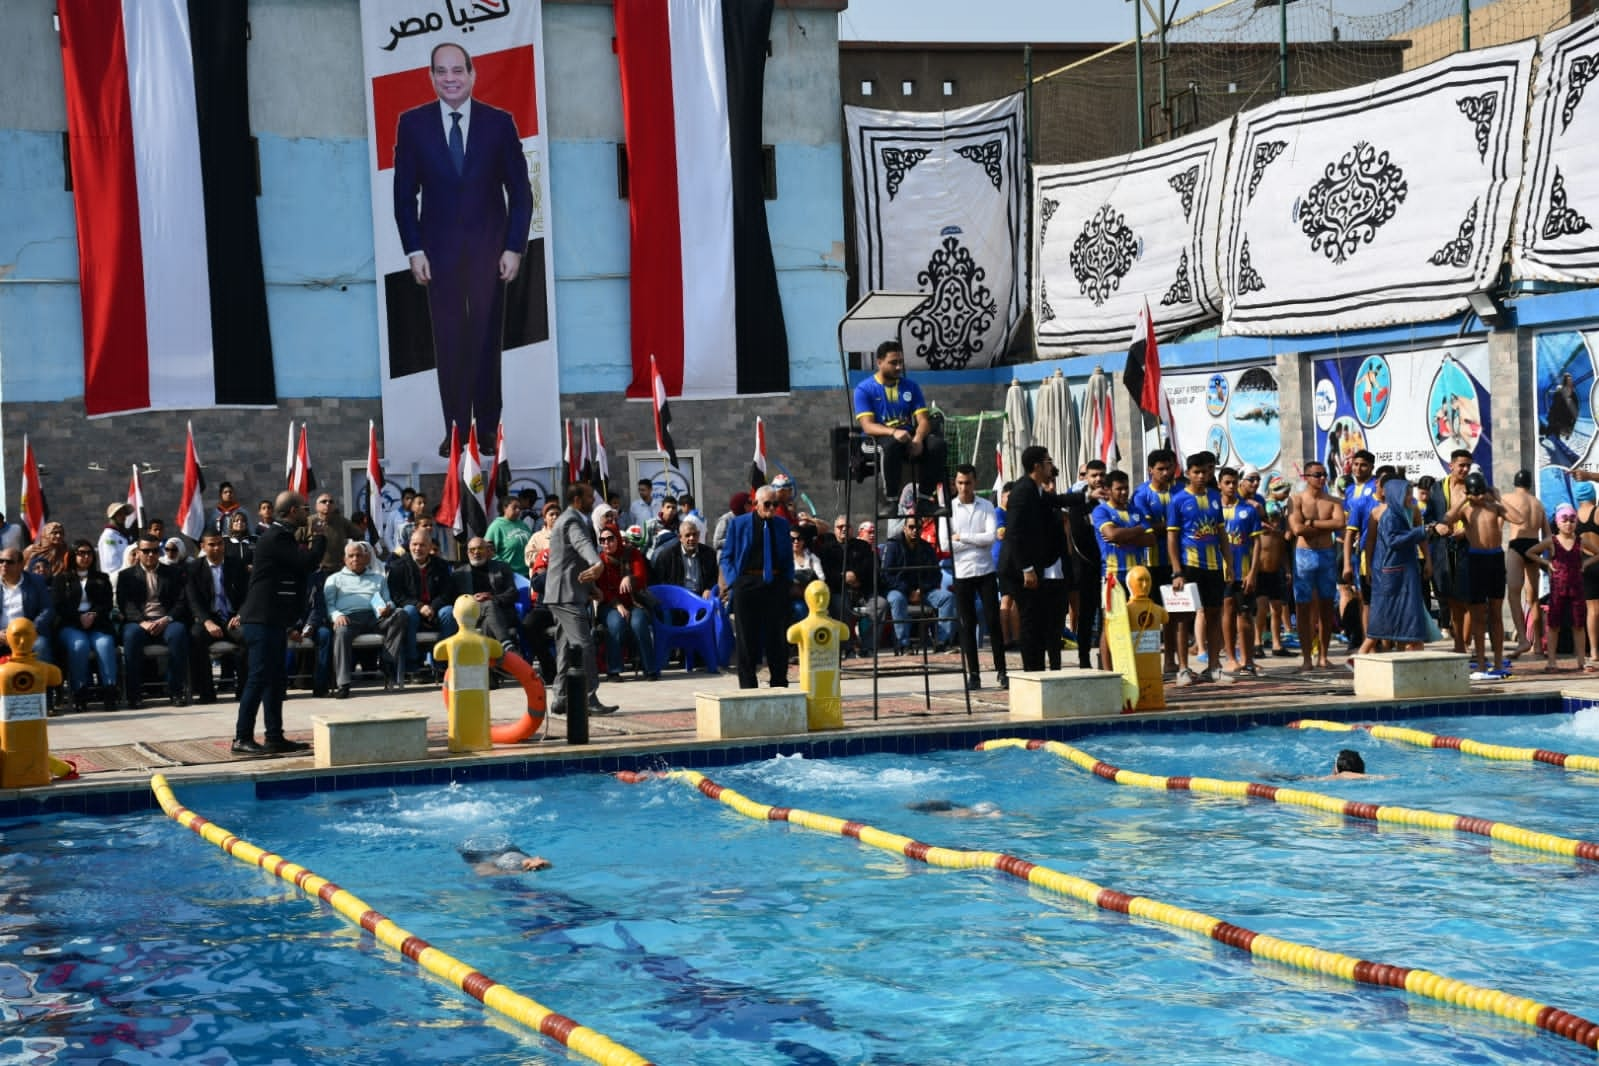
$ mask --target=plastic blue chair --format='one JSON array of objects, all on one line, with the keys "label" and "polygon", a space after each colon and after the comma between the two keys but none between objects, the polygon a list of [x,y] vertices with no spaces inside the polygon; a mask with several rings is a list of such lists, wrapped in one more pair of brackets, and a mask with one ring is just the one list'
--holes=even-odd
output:
[{"label": "plastic blue chair", "polygon": [[[660,673],[674,649],[684,650],[685,669],[693,670],[696,657],[711,673],[719,670],[727,663],[719,648],[717,618],[720,604],[695,595],[682,586],[664,585],[651,585],[648,590],[655,598],[657,605],[654,616],[655,656],[654,670]],[[673,614],[679,610],[687,615],[687,621],[679,625],[673,622]]]}]

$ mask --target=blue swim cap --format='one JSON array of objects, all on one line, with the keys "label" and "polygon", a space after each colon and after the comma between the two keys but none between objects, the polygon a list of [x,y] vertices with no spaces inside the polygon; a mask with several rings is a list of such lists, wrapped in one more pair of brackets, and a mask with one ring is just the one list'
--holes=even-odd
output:
[{"label": "blue swim cap", "polygon": [[1574,482],[1573,491],[1575,500],[1579,503],[1592,502],[1596,497],[1594,483],[1584,481]]}]

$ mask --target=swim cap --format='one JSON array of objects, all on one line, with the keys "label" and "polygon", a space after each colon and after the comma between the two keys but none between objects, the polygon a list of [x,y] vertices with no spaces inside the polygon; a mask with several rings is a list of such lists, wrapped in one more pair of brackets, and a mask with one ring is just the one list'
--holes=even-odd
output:
[{"label": "swim cap", "polygon": [[1467,475],[1465,483],[1467,494],[1473,496],[1485,494],[1488,490],[1486,478],[1479,472],[1474,472]]}]

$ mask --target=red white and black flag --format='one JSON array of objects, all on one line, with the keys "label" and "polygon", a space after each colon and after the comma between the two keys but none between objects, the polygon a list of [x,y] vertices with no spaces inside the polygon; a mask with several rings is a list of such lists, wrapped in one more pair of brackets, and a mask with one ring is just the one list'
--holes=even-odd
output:
[{"label": "red white and black flag", "polygon": [[177,528],[188,538],[197,541],[206,529],[208,514],[205,498],[205,479],[195,446],[191,423],[188,427],[185,452],[184,477],[180,506],[176,519]]},{"label": "red white and black flag", "polygon": [[475,419],[468,435],[468,441],[460,460],[460,494],[459,521],[461,531],[465,537],[481,536],[486,530],[489,522],[484,499],[485,485],[475,423]]},{"label": "red white and black flag", "polygon": [[36,541],[48,516],[48,509],[42,488],[38,465],[30,442],[25,433],[23,444],[24,459],[22,477],[21,514],[31,541]]},{"label": "red white and black flag", "polygon": [[462,534],[461,471],[461,450],[458,427],[451,423],[448,466],[444,481],[440,503],[435,510],[434,518],[438,526],[457,535]]},{"label": "red white and black flag", "polygon": [[[288,489],[308,499],[316,490],[317,484],[309,455],[306,425],[302,423],[288,478]],[[293,431],[291,422],[291,438]]]},{"label": "red white and black flag", "polygon": [[679,463],[674,443],[669,429],[671,417],[666,387],[653,356],[650,357],[650,371],[653,382],[652,402],[656,443],[657,449],[665,453],[672,469],[678,469]]},{"label": "red white and black flag", "polygon": [[503,508],[507,500],[511,498],[511,469],[505,437],[503,421],[497,427],[495,452],[488,481],[488,512],[497,515]]},{"label": "red white and black flag", "polygon": [[764,73],[774,0],[617,0],[615,14],[628,174],[632,274],[630,290],[633,379],[628,395],[647,396],[656,377],[647,362],[656,355],[670,395],[698,399],[789,390],[788,348],[765,209],[761,128]]},{"label": "red white and black flag", "polygon": [[131,464],[131,475],[126,500],[127,505],[134,510],[131,522],[133,528],[142,529],[145,524],[145,506],[138,464]]},{"label": "red white and black flag", "polygon": [[276,398],[256,204],[255,155],[248,121],[246,0],[58,0],[74,202],[77,224],[84,343],[85,407],[90,416],[138,410],[273,405]]},{"label": "red white and black flag", "polygon": [[1145,413],[1158,419],[1161,424],[1165,439],[1173,450],[1177,448],[1173,418],[1166,394],[1161,382],[1161,371],[1156,336],[1148,304],[1145,300],[1134,331],[1123,373],[1123,384],[1131,394],[1137,407]]},{"label": "red white and black flag", "polygon": [[374,421],[369,419],[369,443],[366,473],[368,492],[368,513],[376,527],[383,503],[381,494],[385,481],[380,460]]},{"label": "red white and black flag", "polygon": [[757,488],[767,483],[767,473],[768,469],[766,443],[764,428],[764,423],[761,417],[757,415],[755,423],[755,444],[749,478],[749,483],[752,489]]}]

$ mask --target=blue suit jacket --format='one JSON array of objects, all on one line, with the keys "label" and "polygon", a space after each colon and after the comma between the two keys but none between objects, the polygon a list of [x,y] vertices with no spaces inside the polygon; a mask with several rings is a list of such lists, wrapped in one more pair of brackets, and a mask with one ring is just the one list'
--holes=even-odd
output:
[{"label": "blue suit jacket", "polygon": [[24,616],[34,623],[36,631],[40,636],[49,637],[54,635],[55,612],[50,587],[46,580],[38,574],[23,571],[21,576],[22,612]]},{"label": "blue suit jacket", "polygon": [[509,113],[473,99],[463,172],[458,175],[450,156],[438,100],[402,113],[397,124],[393,181],[394,215],[404,252],[424,251],[437,270],[441,260],[497,261],[500,251],[525,252],[532,214],[532,197],[526,162],[514,120]]},{"label": "blue suit jacket", "polygon": [[[730,586],[748,569],[762,566],[762,546],[754,537],[754,513],[747,513],[735,517],[731,522],[720,553],[721,572]],[[785,518],[775,515],[766,521],[771,525],[773,582],[786,588],[794,579],[794,567],[789,525]]]}]

